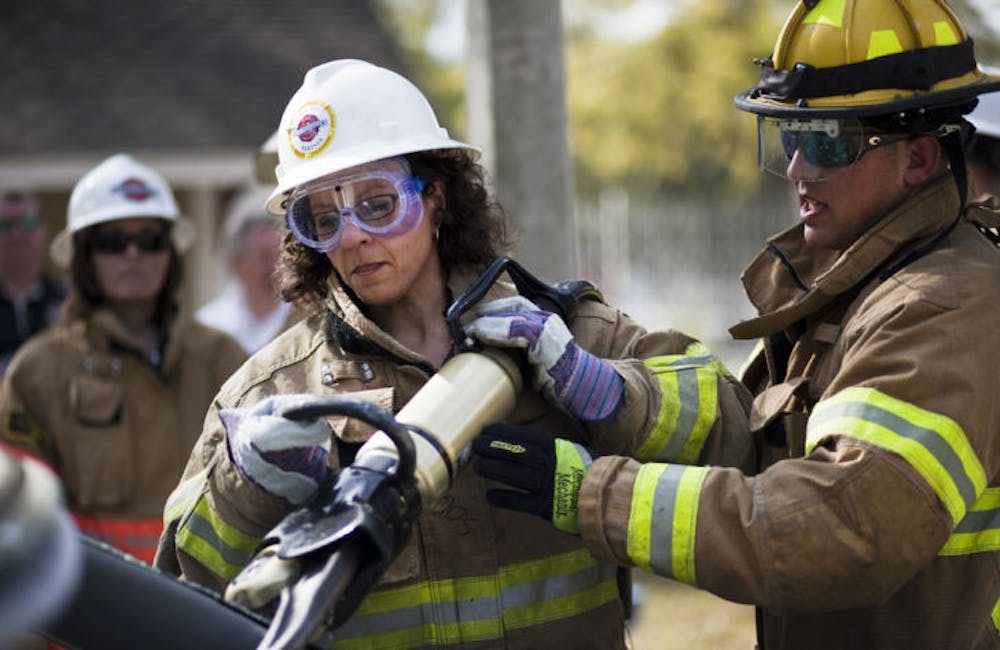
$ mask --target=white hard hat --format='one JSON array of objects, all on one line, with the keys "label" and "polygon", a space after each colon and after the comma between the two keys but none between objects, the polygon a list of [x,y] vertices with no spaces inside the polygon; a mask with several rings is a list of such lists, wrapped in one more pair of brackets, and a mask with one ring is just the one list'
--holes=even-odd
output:
[{"label": "white hard hat", "polygon": [[54,238],[50,248],[51,257],[63,267],[67,267],[72,257],[72,235],[77,232],[100,223],[135,217],[155,217],[174,222],[172,233],[174,245],[180,253],[186,251],[194,241],[195,229],[192,223],[180,215],[171,190],[165,179],[157,172],[126,154],[117,154],[107,159],[81,177],[72,191],[67,214],[67,227]]},{"label": "white hard hat", "polygon": [[[1000,140],[1000,92],[981,95],[977,107],[967,118],[976,128],[977,133]],[[1000,70],[991,70],[992,73],[1000,75]]]},{"label": "white hard hat", "polygon": [[260,223],[265,223],[276,228],[280,227],[281,222],[268,213],[264,207],[273,190],[273,186],[255,185],[242,190],[233,200],[224,220],[223,238],[225,246],[231,248],[242,231],[249,226]]},{"label": "white hard hat", "polygon": [[449,138],[447,131],[441,127],[428,101],[415,85],[397,73],[360,60],[345,59],[324,63],[308,71],[301,86],[291,98],[281,118],[277,142],[278,162],[276,170],[277,186],[267,203],[268,212],[278,215],[283,214],[281,204],[286,194],[299,185],[368,162],[414,152],[439,149],[464,148],[479,152],[475,147]]}]

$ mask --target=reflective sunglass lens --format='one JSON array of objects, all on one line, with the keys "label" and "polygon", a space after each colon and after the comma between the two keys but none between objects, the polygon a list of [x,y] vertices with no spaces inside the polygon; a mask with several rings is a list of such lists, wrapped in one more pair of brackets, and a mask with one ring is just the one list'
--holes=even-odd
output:
[{"label": "reflective sunglass lens", "polygon": [[161,231],[144,230],[137,233],[127,233],[122,231],[114,230],[99,234],[94,241],[94,248],[99,252],[120,254],[126,251],[131,243],[135,243],[140,251],[150,253],[166,250],[168,243],[168,235]]}]

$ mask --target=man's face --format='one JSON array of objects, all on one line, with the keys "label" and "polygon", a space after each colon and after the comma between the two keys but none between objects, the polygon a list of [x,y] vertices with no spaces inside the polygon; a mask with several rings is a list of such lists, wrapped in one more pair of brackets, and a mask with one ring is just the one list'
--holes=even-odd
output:
[{"label": "man's face", "polygon": [[904,179],[907,161],[907,141],[900,141],[865,152],[858,160],[847,166],[833,169],[819,170],[808,162],[800,151],[796,151],[786,169],[786,175],[795,185],[800,207],[799,217],[804,226],[805,241],[809,246],[822,249],[845,250],[905,199],[910,189]]},{"label": "man's face", "polygon": [[33,277],[39,274],[44,262],[45,228],[37,202],[31,199],[21,198],[16,200],[6,199],[0,200],[0,277],[4,278],[15,277]]}]

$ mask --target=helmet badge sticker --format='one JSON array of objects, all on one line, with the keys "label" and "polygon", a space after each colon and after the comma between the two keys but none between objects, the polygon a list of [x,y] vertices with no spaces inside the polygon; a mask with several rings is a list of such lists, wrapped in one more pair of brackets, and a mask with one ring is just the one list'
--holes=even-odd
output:
[{"label": "helmet badge sticker", "polygon": [[113,188],[111,192],[122,195],[126,199],[132,201],[141,202],[146,201],[157,193],[143,180],[139,178],[132,177],[125,180],[121,183]]},{"label": "helmet badge sticker", "polygon": [[288,129],[289,144],[293,152],[300,157],[308,158],[318,154],[327,146],[334,136],[336,128],[336,118],[333,110],[328,104],[321,102],[311,102],[303,105],[293,116]]}]

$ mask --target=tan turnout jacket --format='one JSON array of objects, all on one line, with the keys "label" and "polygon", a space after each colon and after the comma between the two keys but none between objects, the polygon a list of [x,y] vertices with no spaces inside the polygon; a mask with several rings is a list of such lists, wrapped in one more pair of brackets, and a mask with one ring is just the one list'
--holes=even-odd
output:
[{"label": "tan turnout jacket", "polygon": [[68,506],[82,530],[147,561],[152,560],[162,523],[162,507],[179,477],[200,430],[213,394],[247,356],[237,342],[227,335],[181,316],[171,326],[159,369],[155,367],[142,348],[109,311],[98,311],[89,317],[59,324],[28,341],[16,354],[0,386],[0,440],[48,463],[63,480]]},{"label": "tan turnout jacket", "polygon": [[1000,250],[979,228],[1000,224],[997,212],[971,207],[956,224],[960,208],[954,181],[947,175],[911,197],[841,255],[823,258],[803,245],[801,226],[776,236],[745,272],[746,289],[761,316],[733,327],[736,338],[764,337],[767,346],[745,377],[756,396],[750,421],[759,451],[760,472],[751,476],[734,469],[646,465],[624,458],[599,458],[586,477],[580,495],[580,526],[588,546],[597,556],[646,567],[738,602],[759,604],[759,645],[762,650],[872,648],[885,649],[999,648],[1000,592],[1000,385]]},{"label": "tan turnout jacket", "polygon": [[[336,647],[418,648],[423,647],[504,648],[623,648],[623,606],[619,596],[616,565],[595,560],[576,537],[559,532],[547,522],[528,515],[490,507],[485,498],[486,482],[466,466],[442,502],[420,516],[408,545],[345,626],[338,629]],[[427,361],[392,339],[363,314],[334,279],[327,311],[301,322],[258,353],[219,391],[182,481],[166,510],[170,528],[157,557],[158,566],[221,591],[251,556],[257,541],[292,508],[242,478],[226,452],[225,433],[218,416],[219,409],[251,405],[274,393],[354,394],[395,412],[407,403],[435,371]],[[623,407],[607,422],[583,428],[560,414],[529,387],[520,395],[512,421],[534,425],[609,452],[630,453],[658,429],[663,397],[659,381],[643,360],[679,354],[696,342],[676,332],[648,332],[620,312],[600,302],[584,300],[568,324],[581,346],[612,361],[627,382]],[[719,395],[715,409],[744,412],[750,398],[735,381],[711,376],[712,395]],[[713,420],[699,433],[698,450],[710,448],[738,463],[750,449],[746,444],[726,451],[715,447],[724,439]],[[363,442],[373,433],[368,425],[342,418],[331,421],[340,445]],[[511,284],[497,284],[485,300],[514,294]],[[459,295],[473,278],[453,279],[453,295]]]}]

